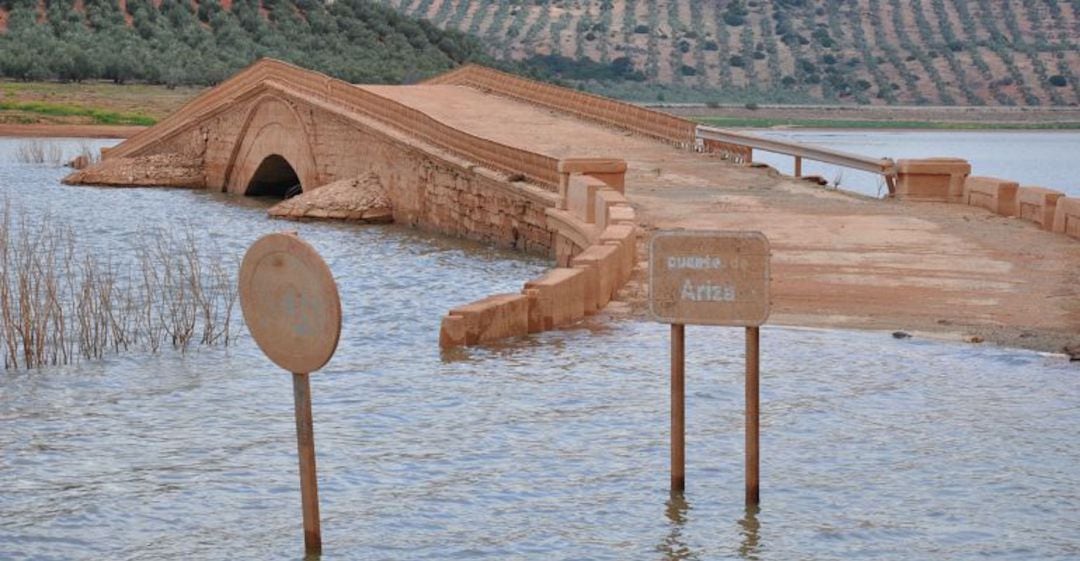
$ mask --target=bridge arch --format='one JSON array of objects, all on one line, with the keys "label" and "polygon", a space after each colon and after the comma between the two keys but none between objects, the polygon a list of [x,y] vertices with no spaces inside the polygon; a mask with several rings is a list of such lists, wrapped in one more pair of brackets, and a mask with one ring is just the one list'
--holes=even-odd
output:
[{"label": "bridge arch", "polygon": [[[284,196],[285,190],[298,183],[304,192],[319,186],[316,163],[308,133],[300,116],[291,104],[277,96],[267,95],[255,101],[245,120],[227,168],[225,185],[227,192],[239,195],[252,195],[263,194]],[[282,185],[291,180],[291,185]]]}]

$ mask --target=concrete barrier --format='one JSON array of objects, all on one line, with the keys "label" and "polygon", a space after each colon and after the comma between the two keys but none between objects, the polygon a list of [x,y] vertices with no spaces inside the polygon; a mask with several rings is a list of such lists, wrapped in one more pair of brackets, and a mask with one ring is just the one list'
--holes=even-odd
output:
[{"label": "concrete barrier", "polygon": [[951,158],[916,159],[899,160],[897,164],[897,178],[896,197],[903,200],[934,202],[959,202],[963,201],[965,178],[971,173],[971,166],[966,160]]},{"label": "concrete barrier", "polygon": [[1033,186],[1023,186],[1018,189],[1016,212],[1017,217],[1037,223],[1045,230],[1052,230],[1057,203],[1060,198],[1064,197],[1064,192]]},{"label": "concrete barrier", "polygon": [[1014,216],[1016,212],[1016,199],[1019,186],[1017,182],[991,177],[972,176],[967,178],[964,183],[964,202],[969,205],[981,207],[1003,216]]},{"label": "concrete barrier", "polygon": [[1080,239],[1080,198],[1070,197],[1062,197],[1057,200],[1053,225],[1053,232],[1062,233],[1072,237]]}]

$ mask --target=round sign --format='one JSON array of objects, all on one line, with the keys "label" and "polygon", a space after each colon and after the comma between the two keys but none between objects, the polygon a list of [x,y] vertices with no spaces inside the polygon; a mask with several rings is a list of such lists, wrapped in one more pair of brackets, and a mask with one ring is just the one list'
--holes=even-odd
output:
[{"label": "round sign", "polygon": [[239,275],[239,296],[244,319],[259,348],[277,365],[292,373],[308,374],[324,366],[335,352],[340,333],[341,311],[339,295],[330,270],[312,246],[301,240],[293,233],[275,233],[260,238],[249,248],[242,262]]}]

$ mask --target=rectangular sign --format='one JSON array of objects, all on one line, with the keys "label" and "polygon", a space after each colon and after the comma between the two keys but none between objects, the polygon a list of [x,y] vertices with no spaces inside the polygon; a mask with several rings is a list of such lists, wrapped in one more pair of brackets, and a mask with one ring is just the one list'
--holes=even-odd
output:
[{"label": "rectangular sign", "polygon": [[761,232],[743,232],[668,230],[655,233],[650,242],[649,300],[650,313],[655,320],[665,323],[740,326],[760,326],[768,319],[770,304],[769,281],[770,248],[768,240]]}]

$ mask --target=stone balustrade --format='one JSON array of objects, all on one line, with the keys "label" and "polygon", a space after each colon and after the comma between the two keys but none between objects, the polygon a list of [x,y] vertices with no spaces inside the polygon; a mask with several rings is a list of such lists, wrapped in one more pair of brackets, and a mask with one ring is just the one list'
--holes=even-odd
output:
[{"label": "stone balustrade", "polygon": [[1057,233],[1062,233],[1072,237],[1080,239],[1080,198],[1072,197],[1062,197],[1057,200],[1053,225],[1053,231]]},{"label": "stone balustrade", "polygon": [[469,64],[427,80],[425,84],[464,85],[543,106],[671,143],[683,148],[693,148],[695,141],[696,123],[673,115],[643,108],[624,102],[570,89],[526,79],[481,66]]},{"label": "stone balustrade", "polygon": [[[615,162],[591,174],[572,171],[579,169],[593,169],[570,163],[559,167],[565,171],[566,198],[555,208],[548,209],[548,225],[557,239],[555,246],[558,267],[540,278],[526,282],[521,293],[496,295],[451,310],[443,319],[440,331],[440,345],[445,348],[480,344],[498,339],[565,327],[601,310],[630,278],[637,259],[637,239],[636,214],[621,192],[625,163]],[[617,173],[610,169],[624,170]]]},{"label": "stone balustrade", "polygon": [[983,208],[1002,216],[1014,217],[1033,222],[1044,229],[1080,239],[1080,198],[1065,196],[1062,192],[1041,187],[1021,186],[1015,181],[990,177],[970,176],[971,166],[966,160],[952,158],[934,158],[918,160],[899,160],[897,168],[897,199],[932,202],[960,203]]},{"label": "stone balustrade", "polygon": [[1063,192],[1034,186],[1023,186],[1018,189],[1016,215],[1017,217],[1037,223],[1045,230],[1053,230],[1055,212],[1058,200],[1064,196]]},{"label": "stone balustrade", "polygon": [[981,207],[1003,216],[1014,216],[1016,212],[1016,199],[1019,186],[1017,182],[991,177],[972,176],[967,178],[964,183],[964,202],[969,205]]}]

